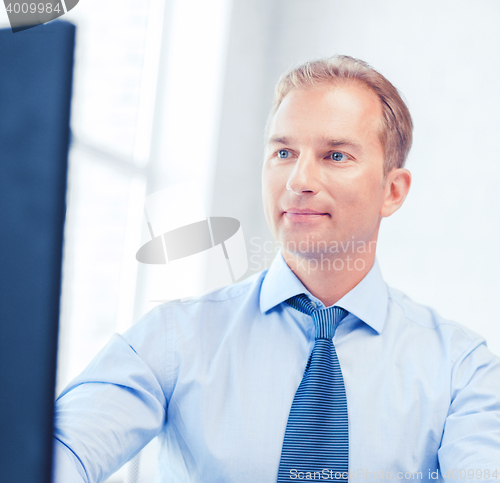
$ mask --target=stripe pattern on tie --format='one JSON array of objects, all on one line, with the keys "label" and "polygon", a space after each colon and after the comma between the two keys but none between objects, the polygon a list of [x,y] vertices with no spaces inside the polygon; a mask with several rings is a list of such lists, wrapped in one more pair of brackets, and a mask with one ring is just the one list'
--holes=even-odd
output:
[{"label": "stripe pattern on tie", "polygon": [[294,481],[311,481],[311,479],[325,479],[327,474],[330,481],[347,482],[349,444],[347,403],[344,382],[339,362],[332,340],[337,326],[349,312],[340,307],[331,307],[327,309],[316,309],[306,294],[300,294],[285,301],[288,305],[312,317],[315,327],[315,344],[309,358],[303,378],[295,395],[290,412],[285,433],[277,479],[278,483]]}]

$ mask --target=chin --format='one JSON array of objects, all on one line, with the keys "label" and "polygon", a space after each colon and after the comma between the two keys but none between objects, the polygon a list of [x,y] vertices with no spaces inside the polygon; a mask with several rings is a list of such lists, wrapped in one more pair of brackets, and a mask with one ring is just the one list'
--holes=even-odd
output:
[{"label": "chin", "polygon": [[309,258],[322,255],[323,254],[328,253],[329,240],[314,234],[295,234],[291,236],[280,236],[278,239],[280,246],[287,251],[295,255]]}]

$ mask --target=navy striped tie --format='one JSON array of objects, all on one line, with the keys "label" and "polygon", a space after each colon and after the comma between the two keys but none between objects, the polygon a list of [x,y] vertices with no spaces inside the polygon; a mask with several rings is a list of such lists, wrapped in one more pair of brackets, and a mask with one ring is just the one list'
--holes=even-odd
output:
[{"label": "navy striped tie", "polygon": [[313,479],[328,479],[338,482],[347,482],[348,470],[348,417],[345,387],[338,358],[332,340],[336,327],[349,312],[340,307],[331,307],[327,309],[316,309],[306,294],[301,294],[284,301],[297,310],[312,316],[315,327],[315,344],[307,364],[303,378],[294,397],[287,424],[282,450],[277,482],[306,481]]}]

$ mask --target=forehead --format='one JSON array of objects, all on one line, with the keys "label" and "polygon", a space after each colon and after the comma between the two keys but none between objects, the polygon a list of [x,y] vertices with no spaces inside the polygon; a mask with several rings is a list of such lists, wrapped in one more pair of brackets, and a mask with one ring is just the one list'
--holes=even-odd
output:
[{"label": "forehead", "polygon": [[275,137],[299,138],[305,141],[311,141],[329,138],[350,138],[354,141],[368,143],[378,140],[381,127],[382,115],[381,103],[377,95],[370,89],[359,83],[350,82],[337,85],[322,85],[312,88],[299,88],[293,89],[286,95],[275,114],[270,124],[268,135],[268,143]]}]

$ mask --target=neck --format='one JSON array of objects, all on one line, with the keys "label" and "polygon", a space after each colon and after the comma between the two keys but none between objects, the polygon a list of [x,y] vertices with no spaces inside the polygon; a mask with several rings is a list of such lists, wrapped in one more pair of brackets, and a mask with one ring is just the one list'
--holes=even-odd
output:
[{"label": "neck", "polygon": [[375,259],[375,251],[370,250],[366,253],[355,253],[332,257],[322,256],[319,260],[316,253],[314,257],[310,256],[306,253],[296,254],[282,249],[283,258],[289,267],[309,291],[327,307],[332,306],[359,283],[366,275],[373,266]]}]

